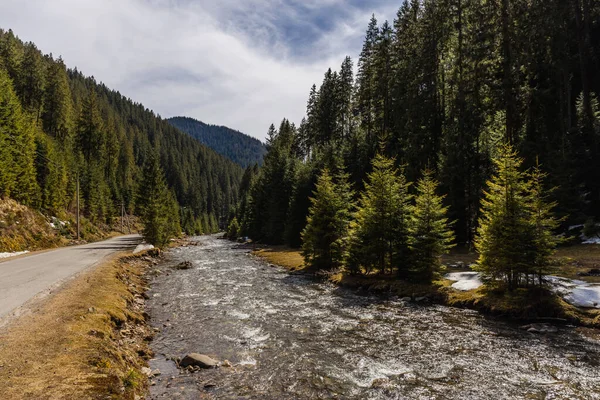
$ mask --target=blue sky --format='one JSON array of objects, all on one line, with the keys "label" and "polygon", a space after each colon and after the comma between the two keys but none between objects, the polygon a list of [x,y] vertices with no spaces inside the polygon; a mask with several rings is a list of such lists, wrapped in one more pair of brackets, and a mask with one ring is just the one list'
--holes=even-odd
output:
[{"label": "blue sky", "polygon": [[225,125],[264,140],[269,124],[278,123],[284,116],[297,123],[302,118],[310,86],[314,83],[319,84],[327,67],[338,68],[345,56],[349,55],[356,61],[370,16],[373,12],[380,21],[393,18],[401,1],[379,0],[368,1],[350,0],[53,0],[1,0],[0,5],[0,28],[13,30],[23,40],[35,42],[43,52],[62,56],[69,67],[75,67],[165,117],[180,115],[190,116],[208,123]]}]

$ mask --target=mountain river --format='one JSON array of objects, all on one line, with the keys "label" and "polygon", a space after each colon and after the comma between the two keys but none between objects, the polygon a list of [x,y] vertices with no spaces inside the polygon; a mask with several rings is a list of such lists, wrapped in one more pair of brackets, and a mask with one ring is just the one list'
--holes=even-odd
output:
[{"label": "mountain river", "polygon": [[[560,325],[557,333],[535,334],[519,329],[518,325],[484,317],[473,311],[434,305],[407,303],[399,299],[363,294],[314,280],[309,276],[274,267],[250,254],[249,250],[214,236],[197,237],[198,245],[173,249],[152,279],[148,309],[153,326],[159,330],[152,345],[156,355],[149,366],[162,372],[152,380],[150,399],[421,399],[600,399],[600,342],[572,327]],[[180,371],[172,359],[193,352],[205,354],[219,360],[229,360],[232,366],[194,372]],[[192,261],[192,269],[176,270],[170,267],[186,260]]]}]

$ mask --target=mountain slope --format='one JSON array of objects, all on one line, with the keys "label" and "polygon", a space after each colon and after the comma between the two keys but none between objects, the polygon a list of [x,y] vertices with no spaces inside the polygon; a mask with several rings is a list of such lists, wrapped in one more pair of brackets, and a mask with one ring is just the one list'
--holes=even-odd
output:
[{"label": "mountain slope", "polygon": [[262,164],[263,157],[266,152],[266,146],[258,140],[240,132],[223,126],[210,125],[194,119],[186,117],[174,117],[167,120],[170,124],[193,137],[202,143],[211,148],[221,155],[225,156],[244,167],[258,163]]},{"label": "mountain slope", "polygon": [[121,214],[122,205],[129,214],[139,212],[139,189],[143,183],[142,171],[154,153],[158,159],[170,193],[181,208],[181,213],[173,206],[170,220],[182,219],[181,224],[188,233],[212,232],[225,223],[230,209],[237,202],[237,192],[243,171],[238,165],[180,131],[147,108],[74,69],[68,69],[62,59],[43,54],[33,43],[24,43],[10,31],[0,30],[0,197],[10,197],[34,209],[57,215],[64,211],[74,211],[78,176],[80,183],[80,196],[83,215],[95,223],[109,223]]}]

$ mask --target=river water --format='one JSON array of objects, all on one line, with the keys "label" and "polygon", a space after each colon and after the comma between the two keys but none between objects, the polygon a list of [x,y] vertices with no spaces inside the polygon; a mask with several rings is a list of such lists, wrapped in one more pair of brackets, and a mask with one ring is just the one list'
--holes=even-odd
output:
[{"label": "river water", "polygon": [[[539,399],[600,399],[600,342],[582,335],[572,327],[560,327],[558,333],[541,335],[526,332],[511,324],[483,317],[476,312],[434,305],[417,305],[399,300],[363,295],[268,265],[235,244],[212,236],[198,237],[198,246],[181,247],[170,251],[158,274],[152,280],[148,306],[153,326],[160,329],[152,345],[157,357],[150,362],[151,369],[160,369],[161,375],[153,379],[150,397],[156,399],[498,399],[518,398]],[[229,360],[234,366],[191,373],[179,371],[172,359],[192,352],[206,354],[218,360]],[[190,270],[175,270],[170,267],[187,259],[194,265]]]}]

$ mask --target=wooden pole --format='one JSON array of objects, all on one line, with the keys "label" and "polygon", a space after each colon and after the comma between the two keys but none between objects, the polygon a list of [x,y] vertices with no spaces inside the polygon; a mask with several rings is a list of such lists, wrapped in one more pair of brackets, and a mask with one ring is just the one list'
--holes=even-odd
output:
[{"label": "wooden pole", "polygon": [[77,171],[77,177],[76,194],[77,214],[76,218],[77,230],[77,240],[80,240],[80,197],[79,193],[80,189],[79,177],[79,173]]}]

